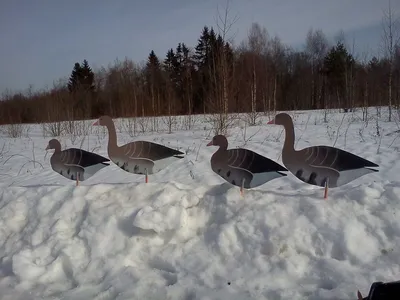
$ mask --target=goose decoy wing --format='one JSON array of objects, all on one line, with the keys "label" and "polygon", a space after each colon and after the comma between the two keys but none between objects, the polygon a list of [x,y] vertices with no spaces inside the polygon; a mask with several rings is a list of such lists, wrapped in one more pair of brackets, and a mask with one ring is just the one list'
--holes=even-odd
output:
[{"label": "goose decoy wing", "polygon": [[[379,167],[378,165],[349,152],[336,148],[328,146],[316,146],[306,148],[295,153],[295,155],[303,155],[303,160],[299,158],[298,164],[298,169],[296,172],[296,176],[306,182],[317,185],[324,186],[325,182],[328,178],[333,181],[329,181],[328,186],[335,187],[346,184],[355,179],[367,174],[374,172],[379,172],[373,167]],[[302,178],[301,169],[309,169],[309,177],[307,180]],[[312,167],[311,171],[308,167]],[[320,178],[317,181],[316,177]]]},{"label": "goose decoy wing", "polygon": [[122,146],[115,152],[120,153],[113,158],[116,164],[125,171],[137,174],[153,174],[158,172],[165,168],[170,164],[184,157],[184,153],[162,145],[145,141],[135,141]]},{"label": "goose decoy wing", "polygon": [[[286,172],[287,169],[270,159],[250,150],[241,148],[231,149],[227,150],[228,154],[227,163],[230,167],[243,169],[254,174],[259,173],[276,172]],[[287,174],[281,174],[284,176]]]},{"label": "goose decoy wing", "polygon": [[[250,188],[258,186],[276,178],[287,176],[285,173],[280,173],[288,170],[277,163],[257,153],[247,149],[239,148],[227,150],[227,158],[226,163],[229,168],[238,170],[230,175],[237,178],[235,181],[236,185],[240,184],[242,180],[245,180],[244,185],[245,188]],[[225,180],[228,180],[229,175],[227,172]]]},{"label": "goose decoy wing", "polygon": [[61,167],[61,174],[67,178],[74,179],[70,173],[79,173],[79,179],[83,180],[87,179],[93,175],[98,171],[103,168],[109,165],[110,160],[95,153],[89,152],[82,149],[72,148],[61,151],[59,157],[58,155],[59,161],[54,162],[57,164],[61,164],[65,167]]},{"label": "goose decoy wing", "polygon": [[89,152],[82,149],[72,148],[61,151],[61,161],[66,165],[75,165],[84,168],[95,165],[100,164],[104,164],[108,165],[108,163],[110,160],[106,158],[95,153]]},{"label": "goose decoy wing", "polygon": [[304,162],[309,165],[314,167],[323,168],[333,169],[339,172],[358,169],[367,168],[380,167],[374,163],[356,155],[341,149],[336,148],[328,146],[312,146],[299,151],[305,158]]},{"label": "goose decoy wing", "polygon": [[124,145],[120,147],[125,155],[132,159],[141,159],[153,161],[159,160],[171,157],[183,158],[184,153],[179,151],[156,143],[145,141],[136,141]]}]

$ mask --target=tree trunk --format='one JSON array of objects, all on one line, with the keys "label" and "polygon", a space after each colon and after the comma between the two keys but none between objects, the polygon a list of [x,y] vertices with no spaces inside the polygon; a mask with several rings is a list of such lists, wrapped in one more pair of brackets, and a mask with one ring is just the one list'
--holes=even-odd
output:
[{"label": "tree trunk", "polygon": [[274,80],[273,98],[273,111],[276,112],[277,104],[276,98],[277,88],[277,76],[279,75],[275,75]]},{"label": "tree trunk", "polygon": [[388,98],[389,118],[389,122],[391,122],[392,116],[392,87],[393,67],[392,58],[390,63],[389,70],[389,74],[388,91]]}]

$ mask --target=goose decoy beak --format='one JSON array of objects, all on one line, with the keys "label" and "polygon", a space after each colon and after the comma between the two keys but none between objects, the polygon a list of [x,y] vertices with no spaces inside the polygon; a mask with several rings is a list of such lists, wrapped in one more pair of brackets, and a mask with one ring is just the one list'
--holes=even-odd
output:
[{"label": "goose decoy beak", "polygon": [[266,124],[275,124],[275,119],[273,119]]},{"label": "goose decoy beak", "polygon": [[213,145],[213,141],[211,141],[205,146],[212,146]]},{"label": "goose decoy beak", "polygon": [[366,299],[365,297],[364,299],[360,291],[358,290],[357,294],[358,300],[362,300]]},{"label": "goose decoy beak", "polygon": [[99,120],[97,120],[91,125],[94,126],[99,126]]},{"label": "goose decoy beak", "polygon": [[46,151],[49,150],[49,146],[50,148],[49,143],[45,149]]}]

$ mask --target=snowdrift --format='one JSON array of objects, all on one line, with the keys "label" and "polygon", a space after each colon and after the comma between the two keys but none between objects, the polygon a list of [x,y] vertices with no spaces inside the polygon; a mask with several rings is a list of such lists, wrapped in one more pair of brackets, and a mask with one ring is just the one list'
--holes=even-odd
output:
[{"label": "snowdrift", "polygon": [[321,189],[306,189],[298,191],[284,191],[279,189],[247,191],[243,199],[237,189],[228,184],[193,187],[188,185],[173,183],[98,184],[91,186],[69,186],[5,187],[0,190],[0,295],[2,299],[76,299],[309,299],[354,299],[357,288],[366,293],[374,280],[388,281],[400,274],[398,247],[400,243],[400,184],[387,182],[356,185],[330,190],[329,201],[323,201]]}]

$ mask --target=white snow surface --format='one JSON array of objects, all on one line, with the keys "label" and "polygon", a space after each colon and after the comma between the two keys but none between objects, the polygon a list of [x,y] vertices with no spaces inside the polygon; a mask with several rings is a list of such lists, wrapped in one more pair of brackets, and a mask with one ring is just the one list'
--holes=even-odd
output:
[{"label": "white snow surface", "polygon": [[[185,151],[188,156],[157,174],[149,176],[149,183],[145,184],[143,176],[127,173],[112,163],[76,188],[75,183],[54,172],[50,166],[50,152],[45,156],[45,149],[51,136],[44,136],[41,124],[25,125],[22,138],[8,138],[9,125],[1,127],[0,152],[0,299],[180,299],[184,300],[301,299],[356,299],[357,288],[366,296],[373,281],[391,281],[400,279],[400,144],[398,118],[388,123],[386,110],[382,109],[382,116],[378,117],[371,107],[367,122],[362,121],[360,108],[354,114],[329,111],[327,124],[322,111],[288,112],[294,117],[296,136],[296,149],[318,144],[333,145],[359,155],[380,165],[380,172],[366,175],[342,187],[330,189],[328,199],[323,200],[323,189],[302,183],[291,174],[245,192],[244,198],[240,196],[239,188],[226,183],[210,169],[210,157],[217,147],[205,147],[213,135],[206,117],[196,117],[196,123],[190,130],[184,128],[184,118],[178,117],[172,133],[164,131],[142,133],[132,137],[129,133],[132,123],[125,119],[116,119],[119,145],[134,140],[149,140]],[[247,127],[242,119],[228,131],[229,148],[241,146],[251,149],[280,163],[284,136],[283,127],[265,124],[271,117],[262,116],[260,125]],[[76,136],[67,134],[59,137],[63,148],[78,147],[106,156],[108,136],[103,127],[90,127],[91,121],[76,123],[87,131]],[[160,128],[164,126],[163,119],[159,119]]]}]

